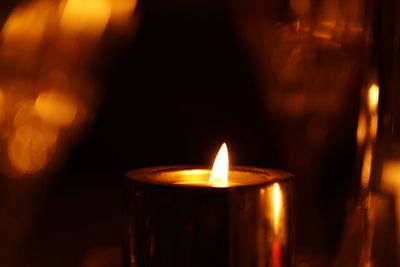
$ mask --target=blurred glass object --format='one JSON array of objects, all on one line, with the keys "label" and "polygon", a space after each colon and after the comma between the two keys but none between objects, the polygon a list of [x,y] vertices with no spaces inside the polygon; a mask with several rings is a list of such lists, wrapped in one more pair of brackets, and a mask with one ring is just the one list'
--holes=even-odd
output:
[{"label": "blurred glass object", "polygon": [[332,258],[335,254],[349,198],[354,197],[353,165],[357,141],[361,142],[369,134],[367,129],[370,119],[365,116],[359,119],[359,129],[357,134],[357,126],[360,90],[368,85],[368,75],[371,70],[371,58],[372,20],[371,5],[370,1],[352,0],[348,1],[330,0],[317,1],[311,0],[271,1],[234,1],[233,9],[240,35],[253,63],[262,92],[266,118],[271,125],[278,152],[277,157],[283,168],[291,171],[296,174],[296,207],[297,213],[296,236],[298,248],[313,251],[314,254],[324,254]]},{"label": "blurred glass object", "polygon": [[[374,82],[371,85],[361,92],[361,106],[358,123],[357,134],[359,159],[361,166],[361,189],[365,189],[369,186],[371,178],[371,171],[373,155],[374,151],[375,151],[378,121],[378,111],[379,89],[378,85]],[[363,135],[362,139],[358,136]]]},{"label": "blurred glass object", "polygon": [[104,62],[111,44],[124,35],[131,36],[136,22],[136,0],[34,0],[30,1],[10,1],[2,6],[10,11],[0,20],[0,127],[2,134],[0,138],[0,237],[0,266],[18,266],[19,253],[35,220],[52,173],[56,172],[68,156],[70,150],[80,137],[84,129],[91,125],[102,96],[102,92],[93,73],[99,63]]},{"label": "blurred glass object", "polygon": [[[387,232],[393,237],[392,247],[394,248],[394,256],[391,258],[393,266],[400,266],[400,214],[399,210],[400,204],[400,189],[399,185],[400,177],[399,167],[400,163],[400,107],[399,103],[400,95],[400,56],[399,52],[400,46],[400,29],[399,25],[400,15],[400,6],[398,1],[376,2],[379,9],[377,24],[377,37],[380,42],[377,48],[379,59],[379,81],[381,89],[379,107],[379,115],[377,145],[372,165],[373,173],[371,184],[372,190],[392,199],[393,203],[393,207],[383,219],[389,218],[394,222],[392,226],[387,228]],[[373,260],[381,261],[386,255],[383,253],[385,245],[381,243],[383,238],[377,238],[374,248],[379,252]],[[376,266],[386,266],[381,264]]]},{"label": "blurred glass object", "polygon": [[[400,42],[400,30],[399,26],[400,8],[398,1],[388,1],[375,1],[374,41],[376,41],[374,50],[377,75],[377,80],[379,87],[370,87],[368,97],[368,125],[369,130],[368,137],[360,150],[361,176],[361,190],[360,198],[355,207],[349,212],[347,225],[340,252],[338,256],[336,266],[400,266],[400,200],[399,196],[400,189],[399,185],[400,177],[400,138],[400,106],[398,102],[400,98],[400,58],[399,54]],[[346,248],[352,245],[354,253],[346,252]],[[365,111],[361,110],[360,121]]]}]

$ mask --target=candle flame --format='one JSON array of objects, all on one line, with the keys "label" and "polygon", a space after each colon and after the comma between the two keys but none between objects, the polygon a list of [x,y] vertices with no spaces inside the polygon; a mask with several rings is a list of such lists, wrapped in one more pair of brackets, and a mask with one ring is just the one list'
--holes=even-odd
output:
[{"label": "candle flame", "polygon": [[229,160],[228,150],[227,147],[226,143],[223,143],[215,159],[209,180],[209,184],[215,187],[227,187],[228,185]]},{"label": "candle flame", "polygon": [[379,98],[379,88],[377,84],[372,84],[369,89],[368,92],[368,106],[369,110],[371,113],[375,113],[377,110]]},{"label": "candle flame", "polygon": [[279,220],[281,216],[282,202],[282,194],[281,189],[278,183],[274,183],[273,188],[273,216],[274,230],[277,235],[279,228]]}]

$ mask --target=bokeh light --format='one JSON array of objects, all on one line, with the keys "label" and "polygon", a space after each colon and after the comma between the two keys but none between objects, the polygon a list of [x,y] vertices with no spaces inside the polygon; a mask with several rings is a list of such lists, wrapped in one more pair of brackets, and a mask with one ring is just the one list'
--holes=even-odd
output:
[{"label": "bokeh light", "polygon": [[71,97],[64,93],[57,91],[45,91],[38,96],[35,102],[35,109],[40,118],[48,122],[57,126],[67,126],[71,125],[76,117],[78,111],[78,107]]},{"label": "bokeh light", "polygon": [[367,120],[367,116],[365,113],[361,112],[358,120],[357,135],[357,141],[358,145],[362,145],[365,141],[367,136],[367,125],[368,121]]},{"label": "bokeh light", "polygon": [[42,170],[51,159],[53,149],[57,139],[57,133],[54,129],[42,127],[38,127],[37,125],[25,125],[17,128],[14,135],[10,139],[8,145],[8,153],[10,162],[15,169],[22,174],[30,174]]},{"label": "bokeh light", "polygon": [[377,111],[379,98],[379,89],[378,85],[374,84],[372,84],[369,89],[368,92],[368,104],[369,110],[371,113],[375,113]]},{"label": "bokeh light", "polygon": [[120,25],[124,25],[128,24],[136,7],[137,3],[137,0],[110,0],[112,6],[111,21],[112,23]]},{"label": "bokeh light", "polygon": [[86,35],[92,37],[98,37],[102,35],[109,21],[111,14],[111,9],[112,7],[110,2],[106,0],[69,0],[61,4],[62,9],[61,24],[62,29],[69,33],[73,35],[80,35],[78,34]]},{"label": "bokeh light", "polygon": [[362,165],[361,178],[361,186],[362,188],[366,188],[369,185],[371,172],[373,151],[371,145],[368,145],[365,151]]},{"label": "bokeh light", "polygon": [[310,8],[310,0],[291,0],[290,3],[291,8],[299,15],[303,15],[309,12]]},{"label": "bokeh light", "polygon": [[34,102],[31,100],[24,100],[22,101],[16,105],[16,111],[14,116],[13,123],[14,127],[16,128],[29,124],[35,123],[35,120],[37,120],[36,113],[34,109]]},{"label": "bokeh light", "polygon": [[2,172],[8,176],[21,176],[35,174],[50,168],[53,157],[63,158],[67,151],[66,144],[79,135],[79,129],[91,116],[100,94],[93,87],[94,83],[89,73],[93,62],[99,60],[99,48],[97,43],[105,33],[123,29],[130,23],[137,4],[137,0],[61,0],[59,1],[31,1],[18,4],[10,12],[1,27],[0,53],[2,57],[1,66],[3,73],[0,82],[0,119],[2,130],[3,151],[0,151]]},{"label": "bokeh light", "polygon": [[38,3],[30,3],[32,4],[18,7],[11,13],[4,25],[1,32],[1,36],[3,41],[3,45],[12,49],[30,49],[37,48],[43,39],[48,20],[48,18],[50,11],[50,6],[40,2]]},{"label": "bokeh light", "polygon": [[0,88],[0,123],[2,120],[4,115],[5,103],[5,97],[3,92]]}]

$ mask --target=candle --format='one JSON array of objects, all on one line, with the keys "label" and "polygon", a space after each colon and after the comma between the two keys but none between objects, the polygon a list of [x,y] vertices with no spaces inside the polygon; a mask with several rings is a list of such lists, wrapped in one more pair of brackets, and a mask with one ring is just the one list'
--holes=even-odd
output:
[{"label": "candle", "polygon": [[[226,145],[222,145],[211,171],[207,168],[184,166],[156,167],[137,170],[128,172],[126,182],[127,196],[125,232],[125,252],[124,267],[167,266],[208,266],[291,266],[293,241],[291,209],[292,187],[292,175],[281,171],[248,167],[236,167],[228,169],[229,162]],[[277,186],[279,190],[279,203],[274,202],[276,190]]]}]

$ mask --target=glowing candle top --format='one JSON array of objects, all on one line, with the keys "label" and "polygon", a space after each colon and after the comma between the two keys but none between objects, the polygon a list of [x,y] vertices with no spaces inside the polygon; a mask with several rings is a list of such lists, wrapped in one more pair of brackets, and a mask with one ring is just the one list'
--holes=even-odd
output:
[{"label": "glowing candle top", "polygon": [[133,171],[127,174],[128,177],[146,183],[163,185],[167,186],[188,187],[202,187],[220,189],[247,186],[253,186],[281,181],[281,180],[290,179],[293,175],[282,171],[249,167],[229,167],[229,161],[227,145],[224,143],[221,147],[215,159],[212,170],[206,167],[192,166],[174,166],[146,168]]}]

